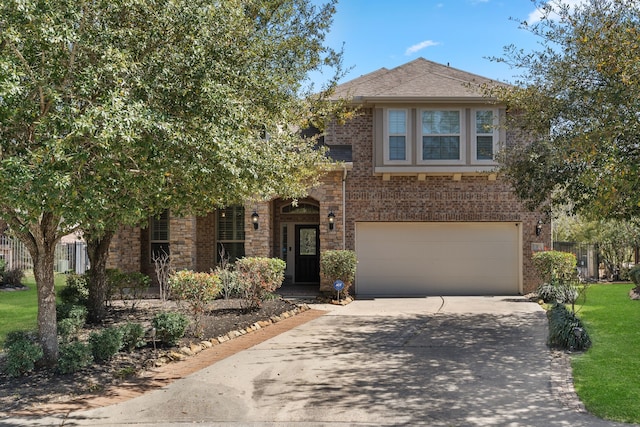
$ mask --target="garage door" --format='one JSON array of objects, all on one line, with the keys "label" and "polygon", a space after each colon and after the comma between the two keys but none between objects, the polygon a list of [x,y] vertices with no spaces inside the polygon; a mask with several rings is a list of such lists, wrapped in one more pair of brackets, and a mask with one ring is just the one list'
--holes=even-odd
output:
[{"label": "garage door", "polygon": [[356,252],[358,259],[356,278],[356,292],[358,296],[465,295],[507,295],[518,294],[520,287],[520,226],[515,223],[417,223],[413,222],[387,223],[368,223],[358,222],[356,226]]}]

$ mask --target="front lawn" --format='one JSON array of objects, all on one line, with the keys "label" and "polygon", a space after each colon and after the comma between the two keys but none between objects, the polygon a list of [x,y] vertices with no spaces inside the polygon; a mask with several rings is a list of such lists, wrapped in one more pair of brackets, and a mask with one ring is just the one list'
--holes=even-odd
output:
[{"label": "front lawn", "polygon": [[583,321],[594,344],[586,353],[574,355],[572,362],[575,388],[580,398],[590,412],[599,417],[612,420],[630,423],[640,423],[640,301],[629,300],[628,294],[634,285],[630,284],[609,284],[605,285],[593,285],[588,289],[585,307],[577,307],[579,316]]},{"label": "front lawn", "polygon": [[[27,290],[11,291],[0,291],[0,350],[3,346],[5,339],[7,333],[16,330],[37,330],[37,293],[35,280],[32,274],[28,274],[21,282],[27,287]],[[56,290],[59,291],[65,284],[65,276],[60,274],[56,274],[55,279]]]}]

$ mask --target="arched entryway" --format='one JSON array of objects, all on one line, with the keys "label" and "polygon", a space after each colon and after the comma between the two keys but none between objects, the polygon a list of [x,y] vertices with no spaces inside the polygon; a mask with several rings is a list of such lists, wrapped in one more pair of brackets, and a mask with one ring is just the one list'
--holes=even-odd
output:
[{"label": "arched entryway", "polygon": [[319,202],[311,198],[307,198],[296,201],[279,199],[275,201],[275,227],[274,246],[280,258],[286,262],[285,283],[294,284],[318,284],[320,280],[320,232],[319,228],[320,208]]}]

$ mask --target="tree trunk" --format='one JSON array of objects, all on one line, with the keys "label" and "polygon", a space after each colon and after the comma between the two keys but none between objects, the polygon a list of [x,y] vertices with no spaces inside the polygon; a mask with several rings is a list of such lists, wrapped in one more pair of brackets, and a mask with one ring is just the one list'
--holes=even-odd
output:
[{"label": "tree trunk", "polygon": [[102,322],[106,316],[106,311],[105,302],[107,290],[106,269],[109,248],[114,232],[108,231],[99,238],[95,238],[90,235],[85,233],[85,237],[87,244],[87,252],[91,267],[88,272],[89,276],[88,285],[89,289],[88,304],[88,322],[96,324]]},{"label": "tree trunk", "polygon": [[44,352],[44,363],[48,366],[53,366],[57,363],[58,355],[57,321],[56,318],[56,300],[54,282],[54,262],[55,244],[50,247],[44,244],[45,250],[32,255],[34,267],[34,274],[37,286],[38,306],[38,312],[37,319],[39,336],[39,340]]}]

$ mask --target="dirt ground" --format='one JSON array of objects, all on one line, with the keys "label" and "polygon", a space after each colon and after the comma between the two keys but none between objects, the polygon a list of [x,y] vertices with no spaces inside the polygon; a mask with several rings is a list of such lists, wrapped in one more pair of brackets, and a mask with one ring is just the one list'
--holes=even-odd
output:
[{"label": "dirt ground", "polygon": [[[97,364],[73,374],[61,375],[45,369],[40,369],[28,376],[13,378],[6,375],[3,368],[4,360],[0,360],[0,415],[46,413],[100,406],[113,403],[161,386],[182,376],[189,374],[229,355],[248,347],[318,315],[314,310],[305,310],[283,299],[265,301],[259,310],[245,311],[238,300],[218,300],[209,306],[209,310],[202,318],[201,323],[204,333],[199,337],[194,336],[194,331],[191,327],[178,346],[171,348],[162,348],[157,342],[155,348],[152,341],[131,353],[120,352],[112,360],[102,364]],[[104,325],[116,325],[131,321],[141,322],[147,329],[155,313],[161,311],[186,311],[186,307],[180,307],[171,302],[161,302],[157,300],[143,300],[132,309],[130,304],[115,303]],[[242,330],[260,321],[267,321],[270,325],[202,351],[194,356],[176,358],[179,349],[206,340],[214,339],[234,331]],[[268,320],[280,315],[287,312],[286,319],[273,323]],[[86,329],[85,335],[92,329]]]}]

